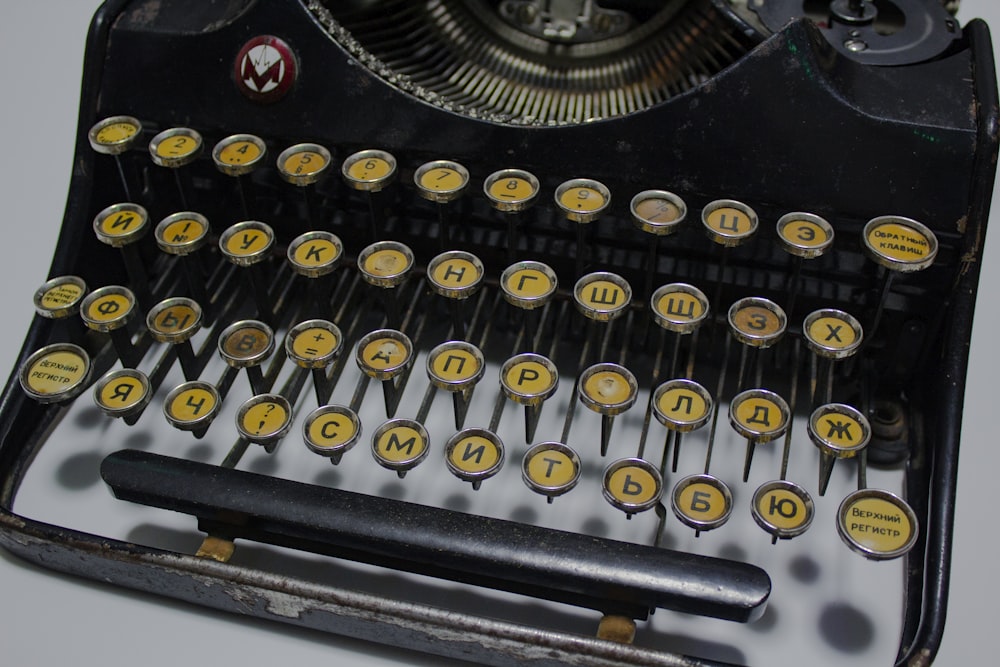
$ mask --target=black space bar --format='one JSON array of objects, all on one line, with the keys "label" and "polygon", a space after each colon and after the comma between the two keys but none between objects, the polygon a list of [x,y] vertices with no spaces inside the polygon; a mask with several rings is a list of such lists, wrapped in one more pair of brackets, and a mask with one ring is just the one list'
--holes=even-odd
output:
[{"label": "black space bar", "polygon": [[100,471],[117,498],[197,516],[201,529],[218,537],[241,538],[314,552],[586,607],[604,612],[643,618],[655,607],[743,622],[756,619],[763,611],[770,592],[770,579],[764,570],[749,564],[571,533],[302,483],[134,450],[122,450],[106,457]]}]

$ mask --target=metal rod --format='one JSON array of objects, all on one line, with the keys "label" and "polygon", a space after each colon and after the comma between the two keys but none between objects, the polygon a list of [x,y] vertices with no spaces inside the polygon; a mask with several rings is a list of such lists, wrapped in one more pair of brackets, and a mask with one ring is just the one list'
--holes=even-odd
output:
[{"label": "metal rod", "polygon": [[142,357],[135,348],[132,343],[131,337],[127,326],[110,331],[109,334],[115,351],[124,368],[136,368]]},{"label": "metal rod", "polygon": [[882,273],[881,282],[876,310],[874,314],[872,323],[865,329],[866,335],[865,337],[866,341],[870,341],[874,338],[884,310],[895,274],[895,272],[889,270],[884,267],[880,267],[881,275]]},{"label": "metal rod", "polygon": [[437,389],[433,384],[429,384],[426,389],[422,400],[415,418],[417,422],[426,423],[427,418],[437,393]]},{"label": "metal rod", "polygon": [[793,313],[797,299],[801,289],[801,271],[803,267],[804,258],[800,256],[793,256],[791,270],[786,286],[786,290],[788,298],[786,311],[790,318]]},{"label": "metal rod", "polygon": [[658,519],[654,542],[654,546],[658,548],[662,546],[663,535],[665,531],[667,513],[666,508],[662,502],[659,502],[655,507],[655,512]]},{"label": "metal rod", "polygon": [[190,181],[190,175],[182,175],[180,167],[172,169],[174,176],[174,178],[178,191],[182,210],[190,210],[191,207],[188,205],[187,188]]},{"label": "metal rod", "polygon": [[361,374],[358,379],[356,386],[349,405],[351,410],[356,413],[359,411],[369,385],[370,377],[364,374]]},{"label": "metal rod", "polygon": [[439,226],[439,238],[440,248],[443,252],[447,250],[452,246],[450,218],[446,209],[448,205],[438,202],[437,206]]},{"label": "metal rod", "polygon": [[317,405],[321,406],[326,404],[333,390],[333,386],[328,377],[324,368],[316,368],[311,371],[310,375],[312,376],[315,394],[317,401]]},{"label": "metal rod", "polygon": [[506,219],[507,237],[507,261],[508,265],[512,264],[516,261],[518,237],[517,236],[517,230],[518,214],[514,211],[503,214]]},{"label": "metal rod", "polygon": [[129,184],[125,172],[121,157],[121,154],[115,154],[114,157],[115,162],[123,188],[125,196],[125,201],[133,201],[130,190]]},{"label": "metal rod", "polygon": [[608,415],[602,415],[601,438],[601,455],[602,457],[606,456],[609,447],[611,434],[615,417]]},{"label": "metal rod", "polygon": [[713,411],[708,439],[704,472],[705,474],[709,474],[711,459],[714,447],[714,442],[717,429],[718,418],[725,384],[726,370],[730,354],[732,337],[727,336],[724,348],[724,354],[718,381],[716,395],[713,404]]},{"label": "metal rod", "polygon": [[661,364],[664,351],[666,330],[660,328],[658,338],[656,352],[651,375],[650,393],[645,412],[636,457],[644,459],[645,447],[652,416],[653,406],[653,398],[654,392],[659,383],[659,369]]},{"label": "metal rod", "polygon": [[452,324],[453,336],[452,340],[465,340],[466,335],[465,324],[462,311],[462,305],[465,300],[449,299],[450,302],[449,307]]},{"label": "metal rod", "polygon": [[456,430],[461,430],[464,424],[468,411],[473,393],[473,387],[452,394]]},{"label": "metal rod", "polygon": [[199,365],[190,340],[187,340],[170,347],[176,348],[176,352],[185,380],[190,381],[197,380],[200,373]]},{"label": "metal rod", "polygon": [[691,341],[688,356],[688,362],[684,378],[689,379],[693,377],[696,358],[696,350],[698,342],[698,338],[700,333],[700,328],[694,331],[691,335]]},{"label": "metal rod", "polygon": [[801,338],[796,338],[794,342],[792,372],[789,396],[789,413],[791,417],[789,420],[787,429],[784,438],[782,459],[779,479],[785,480],[787,476],[787,470],[789,462],[795,413],[797,401],[798,387],[798,378],[800,370],[801,358]]},{"label": "metal rod", "polygon": [[575,413],[581,373],[585,367],[586,362],[589,356],[591,344],[595,342],[595,337],[597,333],[596,322],[590,320],[591,328],[589,334],[580,352],[577,367],[576,377],[574,381],[574,385],[566,411],[560,443],[568,444]]},{"label": "metal rod", "polygon": [[131,288],[135,294],[138,301],[144,308],[152,307],[152,299],[147,274],[137,245],[130,244],[120,247],[123,260],[130,283]]},{"label": "metal rod", "polygon": [[680,447],[683,433],[678,431],[675,434],[673,446],[673,451],[672,464],[671,468],[672,472],[676,472],[678,468]]},{"label": "metal rod", "polygon": [[670,368],[668,377],[672,378],[676,377],[676,370],[679,358],[680,347],[682,334],[673,331],[673,341],[671,357]]},{"label": "metal rod", "polygon": [[201,306],[207,322],[211,322],[215,315],[213,301],[208,297],[205,278],[203,274],[200,258],[196,255],[185,255],[178,258],[191,298]]},{"label": "metal rod", "polygon": [[241,175],[236,177],[237,188],[243,212],[246,219],[254,219],[253,210],[255,208],[256,200],[252,182],[249,176]]},{"label": "metal rod", "polygon": [[859,455],[860,459],[858,469],[858,488],[859,490],[867,488],[867,475],[868,455],[867,450],[863,450]]},{"label": "metal rod", "polygon": [[256,305],[258,318],[268,324],[275,325],[273,308],[268,295],[268,291],[270,280],[265,274],[263,266],[256,264],[248,267],[248,272],[251,285],[254,295],[254,300]]},{"label": "metal rod", "polygon": [[743,482],[747,482],[748,480],[751,465],[757,442],[756,439],[748,438],[745,456],[743,475]]},{"label": "metal rod", "polygon": [[379,235],[380,221],[377,212],[377,208],[375,204],[375,193],[369,191],[367,194],[367,202],[369,210],[371,243],[374,243],[380,240]]},{"label": "metal rod", "polygon": [[646,261],[646,271],[644,291],[643,293],[646,301],[652,297],[654,280],[658,266],[658,259],[662,236],[655,235],[649,240]]},{"label": "metal rod", "polygon": [[664,440],[663,450],[661,455],[660,472],[665,472],[671,446],[671,445],[674,440],[675,432],[671,429],[667,428]]},{"label": "metal rod", "polygon": [[749,347],[742,343],[740,353],[739,366],[736,385],[738,390],[742,390],[744,387],[744,382],[746,374],[749,354]]},{"label": "metal rod", "polygon": [[263,372],[259,366],[251,366],[246,369],[253,395],[258,395],[267,393],[270,384],[266,382]]},{"label": "metal rod", "polygon": [[[312,186],[305,186],[300,188],[302,189],[307,215],[307,219],[308,223],[312,229],[320,229],[321,222],[316,194]],[[307,232],[307,229],[302,230]]]}]

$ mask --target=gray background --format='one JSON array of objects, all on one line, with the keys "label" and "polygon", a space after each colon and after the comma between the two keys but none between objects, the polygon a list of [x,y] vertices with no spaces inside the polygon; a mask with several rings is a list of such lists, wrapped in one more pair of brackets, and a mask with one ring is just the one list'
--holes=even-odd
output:
[{"label": "gray background", "polygon": [[[311,664],[312,660],[354,665],[442,664],[438,659],[273,624],[255,622],[55,574],[24,564],[2,551],[0,561],[0,661],[8,665],[61,663],[154,666],[222,662],[229,664]],[[32,312],[30,294],[45,278],[62,215],[72,156],[83,50],[89,20],[98,3],[93,0],[42,2],[3,0],[0,12],[0,43],[3,47],[2,147],[0,163],[6,235],[0,270],[0,301],[7,324],[0,349],[0,369],[9,370]],[[1000,283],[1000,208],[994,218],[986,255],[995,258],[984,266],[968,382],[949,620],[938,665],[981,664],[981,659],[995,652],[995,614],[985,613],[1000,596],[1000,577],[995,576],[995,548],[1000,544],[992,491],[1000,465],[994,383],[1000,374],[1000,353],[995,338],[1000,326],[1000,305],[993,292]],[[1000,6],[989,0],[964,0],[961,21],[978,16],[1000,27]]]}]

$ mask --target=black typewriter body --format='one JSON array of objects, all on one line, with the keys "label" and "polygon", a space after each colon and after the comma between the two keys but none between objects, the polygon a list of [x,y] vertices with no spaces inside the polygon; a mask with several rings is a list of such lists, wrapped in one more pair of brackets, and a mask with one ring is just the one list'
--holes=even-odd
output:
[{"label": "black typewriter body", "polygon": [[[904,63],[872,63],[844,54],[809,17],[790,21],[708,0],[633,10],[666,34],[681,69],[621,84],[595,76],[585,84],[619,91],[559,95],[524,83],[523,104],[500,108],[502,81],[488,93],[449,90],[464,53],[434,54],[444,39],[468,40],[460,28],[509,3],[228,1],[109,1],[95,17],[88,41],[73,178],[50,277],[79,276],[90,291],[118,284],[134,291],[137,315],[117,340],[72,318],[35,317],[2,401],[0,542],[11,552],[51,568],[213,607],[487,664],[727,664],[746,661],[724,634],[705,638],[706,655],[693,655],[641,625],[676,611],[754,625],[780,588],[756,547],[720,549],[709,541],[727,529],[671,514],[671,491],[688,477],[724,468],[733,521],[750,522],[750,499],[759,482],[784,479],[789,456],[810,473],[795,480],[816,503],[815,520],[803,536],[756,534],[775,552],[834,528],[838,502],[820,501],[887,478],[914,515],[914,538],[901,560],[899,665],[934,654],[943,630],[965,368],[997,151],[996,79],[986,24],[952,25],[945,46]],[[155,386],[133,429],[160,420],[167,391],[194,377],[219,386],[223,411],[198,438],[160,423],[155,444],[141,437],[101,445],[100,473],[119,499],[175,512],[185,526],[107,536],[22,515],[14,499],[57,442],[61,421],[94,421],[93,387],[107,372],[141,368]],[[862,454],[838,457],[829,488],[815,477],[819,454],[803,424],[823,403],[852,404],[872,423],[872,441]],[[36,350],[59,343],[77,344],[92,366],[76,399],[33,401],[19,381]],[[145,332],[146,313],[169,296],[205,299],[193,375],[180,374],[177,350]],[[670,437],[653,410],[653,390],[671,379],[697,379],[712,395],[718,410],[704,427]],[[333,468],[302,445],[304,417],[323,403],[348,404],[361,416],[358,441]],[[767,388],[791,404],[790,426],[773,440],[733,435],[725,406],[746,390]],[[257,319],[271,326],[276,349],[256,381],[220,362],[215,343],[226,324]],[[445,445],[458,430],[487,426],[503,440],[497,478],[457,478],[444,466]],[[424,378],[427,351],[455,339],[477,344],[486,370],[473,393],[451,392]],[[335,323],[343,343],[324,380],[287,358],[283,343],[293,325],[317,317]],[[883,215],[936,246],[932,264],[896,272],[863,242]],[[849,359],[821,358],[806,341],[804,318],[825,309],[852,314],[865,336]],[[644,65],[646,35],[630,46],[634,61],[573,46],[536,53],[537,36],[509,44],[510,53],[562,70]],[[596,416],[586,403],[582,373],[600,362],[631,370],[638,385],[627,412]],[[528,351],[550,358],[559,369],[559,389],[543,403],[503,393],[503,363]],[[264,446],[233,431],[231,412],[258,393],[288,399],[290,431]],[[526,451],[542,442],[569,445],[580,454],[580,488],[553,491],[527,481]],[[414,344],[409,367],[395,379],[359,373],[354,358],[366,333],[398,329]],[[600,497],[609,463],[652,460],[663,493],[640,509]],[[371,460],[369,444],[389,418],[426,422],[429,456],[414,462]],[[696,285],[707,299],[709,315],[696,333],[667,328],[654,316],[657,287]],[[558,289],[541,309],[520,308],[504,296],[504,269],[525,261],[543,262],[558,276]],[[180,211],[198,211],[212,225],[207,244],[187,257],[162,253],[154,239],[156,223]],[[296,274],[285,255],[301,234],[332,231],[343,244],[340,266],[323,277]],[[732,334],[731,306],[749,297],[781,306],[783,338],[772,347]],[[481,263],[482,283],[467,299],[428,286],[433,262],[444,252],[469,252]],[[109,206],[130,202],[145,207],[151,231],[125,251],[97,237],[94,223]],[[405,281],[389,287],[361,276],[364,254],[376,241],[404,243],[416,259]],[[774,223],[795,211],[829,222],[833,244],[818,257],[789,251]],[[253,268],[227,260],[219,238],[246,219],[267,223],[274,246]],[[262,138],[267,158],[253,172],[234,179],[213,164],[212,147],[236,133]],[[679,196],[688,211],[684,222],[661,237],[640,228],[634,195],[651,191]],[[193,128],[204,141],[202,156],[173,170],[151,162],[148,142],[171,128]],[[505,213],[492,204],[483,180],[506,168],[537,176],[533,205]],[[317,182],[296,186],[280,173],[281,152],[306,143],[327,148],[328,170]],[[87,137],[94,124],[117,115],[139,120],[140,140],[120,156],[98,154]],[[363,152],[395,159],[396,179],[368,191],[341,175],[341,165]],[[630,304],[610,317],[595,294],[588,306],[578,281],[605,271],[629,285]],[[420,168],[466,168],[464,192],[452,200],[420,193]],[[353,561],[418,575],[397,599],[378,574],[324,573],[326,559]],[[722,206],[760,219],[752,237],[737,239],[697,219]],[[559,207],[566,184],[611,201],[599,216],[580,221]],[[509,619],[510,608],[553,602],[556,629]],[[291,56],[279,66],[242,57],[274,37]],[[266,460],[292,450],[317,467],[302,479]],[[480,499],[503,481],[524,495],[511,510]],[[563,519],[561,508],[600,504],[599,519]],[[445,394],[470,403],[461,428]],[[511,24],[496,22],[483,49],[508,36]],[[419,485],[448,487],[443,500],[427,501]],[[376,482],[364,488],[349,465],[366,466]],[[864,559],[838,543],[845,559]],[[479,599],[479,587],[503,593]]]}]

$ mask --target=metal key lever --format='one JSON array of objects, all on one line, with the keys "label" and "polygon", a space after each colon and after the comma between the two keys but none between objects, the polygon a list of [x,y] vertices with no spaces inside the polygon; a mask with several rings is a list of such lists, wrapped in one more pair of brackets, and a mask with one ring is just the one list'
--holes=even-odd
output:
[{"label": "metal key lever", "polygon": [[197,516],[202,528],[222,537],[246,539],[345,558],[411,572],[513,592],[637,618],[645,618],[654,607],[743,622],[759,618],[770,593],[770,577],[754,565],[555,530],[317,486],[133,450],[123,450],[105,457],[100,472],[117,498]]}]

